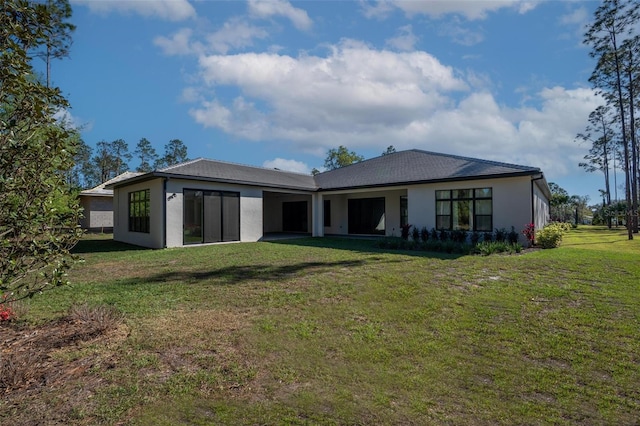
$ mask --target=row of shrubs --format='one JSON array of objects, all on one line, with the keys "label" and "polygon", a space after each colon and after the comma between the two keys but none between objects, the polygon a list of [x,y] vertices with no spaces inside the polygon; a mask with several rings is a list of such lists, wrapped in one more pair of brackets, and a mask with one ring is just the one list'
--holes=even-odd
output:
[{"label": "row of shrubs", "polygon": [[407,240],[397,237],[391,237],[378,240],[375,245],[379,248],[394,250],[413,250],[459,254],[476,254],[487,255],[495,253],[520,253],[524,247],[518,242],[514,243],[505,240],[499,241],[490,240],[482,241],[472,244],[467,241],[463,241],[432,239],[426,241],[412,240]]},{"label": "row of shrubs", "polygon": [[[394,237],[381,239],[376,244],[378,248],[401,250],[419,250],[463,254],[478,254],[487,255],[495,253],[520,253],[523,248],[519,241],[520,235],[512,225],[510,232],[504,228],[497,229],[493,232],[469,232],[462,230],[437,230],[433,228],[429,231],[425,226],[421,229],[407,225],[402,228],[401,238]],[[563,235],[571,229],[571,225],[567,223],[552,223],[536,232],[532,224],[527,225],[522,232],[530,245],[535,235],[537,245],[543,248],[553,248],[558,246],[562,240]]]},{"label": "row of shrubs", "polygon": [[401,228],[401,239],[408,240],[410,236],[413,242],[420,242],[425,243],[431,241],[451,241],[459,243],[469,243],[474,246],[481,242],[501,242],[506,241],[513,244],[518,243],[519,239],[519,234],[512,225],[510,232],[505,228],[497,229],[493,232],[478,232],[476,231],[470,232],[462,230],[455,230],[451,231],[442,229],[438,230],[432,227],[429,231],[426,227],[419,229],[410,225],[406,225]]}]

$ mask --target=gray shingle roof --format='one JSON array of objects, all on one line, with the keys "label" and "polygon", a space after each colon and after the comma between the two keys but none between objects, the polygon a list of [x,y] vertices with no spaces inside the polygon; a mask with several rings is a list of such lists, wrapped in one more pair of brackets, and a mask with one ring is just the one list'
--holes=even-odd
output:
[{"label": "gray shingle roof", "polygon": [[316,186],[312,175],[310,175],[244,165],[211,160],[201,158],[159,170],[158,174],[177,175],[183,175],[187,177],[203,178],[207,180],[213,180],[219,182],[237,183],[286,189],[315,190]]},{"label": "gray shingle roof", "polygon": [[[390,186],[421,183],[514,176],[534,175],[542,172],[537,168],[419,150],[414,149],[381,156],[334,170],[321,173],[316,176],[212,160],[200,158],[129,179],[132,182],[160,177],[182,177],[186,179],[198,179],[210,181],[241,184],[284,189],[309,191]],[[109,187],[125,185],[129,182],[119,182]]]},{"label": "gray shingle roof", "polygon": [[536,168],[431,152],[414,149],[390,154],[371,159],[345,167],[316,175],[315,180],[318,187],[323,190],[397,185],[402,184],[475,179],[482,178],[528,175],[541,173],[540,169]]},{"label": "gray shingle roof", "polygon": [[131,172],[127,171],[107,181],[100,184],[93,188],[81,191],[80,194],[82,196],[98,196],[113,197],[113,189],[107,189],[104,187],[108,186],[112,187],[115,183],[126,180],[141,175],[142,173],[135,172]]}]

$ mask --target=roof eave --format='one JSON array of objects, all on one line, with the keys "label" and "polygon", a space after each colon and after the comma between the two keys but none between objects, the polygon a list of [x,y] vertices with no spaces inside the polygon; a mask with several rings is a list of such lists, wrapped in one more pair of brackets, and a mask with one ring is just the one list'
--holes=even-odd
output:
[{"label": "roof eave", "polygon": [[198,176],[190,175],[175,174],[163,172],[151,172],[146,174],[112,184],[105,188],[118,188],[158,178],[176,179],[185,180],[194,180],[249,186],[255,186],[260,187],[311,192],[315,192],[319,189],[316,187],[297,186],[287,185],[280,185],[261,182],[247,181]]}]

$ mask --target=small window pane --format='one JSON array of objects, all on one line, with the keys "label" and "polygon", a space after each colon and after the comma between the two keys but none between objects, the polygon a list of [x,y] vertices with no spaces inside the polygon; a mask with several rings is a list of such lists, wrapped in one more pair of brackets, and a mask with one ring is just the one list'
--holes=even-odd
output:
[{"label": "small window pane", "polygon": [[447,201],[440,201],[436,202],[436,214],[439,215],[450,215],[451,213],[451,202]]},{"label": "small window pane", "polygon": [[449,229],[450,227],[450,216],[437,216],[436,219],[436,229]]},{"label": "small window pane", "polygon": [[465,190],[454,190],[453,193],[453,197],[451,198],[458,199],[466,199],[471,198],[471,190]]},{"label": "small window pane", "polygon": [[491,198],[492,196],[492,189],[490,188],[482,188],[478,189],[475,189],[475,197],[478,198]]},{"label": "small window pane", "polygon": [[492,213],[492,201],[490,200],[476,200],[475,203],[475,214],[478,215],[491,215]]},{"label": "small window pane", "polygon": [[488,232],[492,231],[492,223],[491,216],[489,215],[487,216],[475,216],[475,220],[476,230],[479,231],[488,231]]},{"label": "small window pane", "polygon": [[439,190],[437,191],[436,192],[436,199],[450,199],[451,197],[451,191],[447,190]]}]

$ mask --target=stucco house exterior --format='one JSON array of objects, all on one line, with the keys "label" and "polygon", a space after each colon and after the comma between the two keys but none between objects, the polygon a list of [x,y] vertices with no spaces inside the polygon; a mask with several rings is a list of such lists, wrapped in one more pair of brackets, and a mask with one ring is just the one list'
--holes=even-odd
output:
[{"label": "stucco house exterior", "polygon": [[378,157],[314,176],[211,160],[201,158],[109,184],[107,188],[113,189],[114,240],[152,248],[179,247],[188,245],[235,241],[259,241],[268,233],[307,233],[315,237],[330,235],[364,235],[399,236],[401,226],[406,223],[418,227],[473,230],[482,232],[514,226],[518,231],[533,222],[538,230],[548,222],[550,191],[543,173],[537,168],[417,150],[406,150]]},{"label": "stucco house exterior", "polygon": [[93,188],[81,191],[79,195],[80,204],[83,209],[83,216],[80,221],[81,228],[92,231],[111,232],[113,228],[113,190],[104,188],[108,185],[116,183],[116,182],[140,175],[140,173],[130,172],[125,172]]}]

